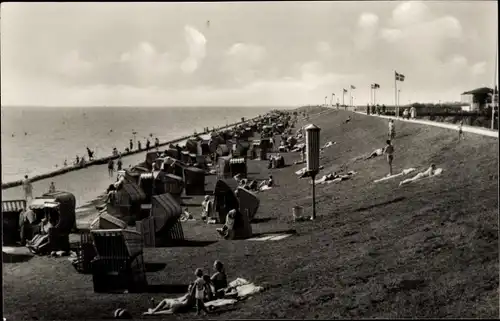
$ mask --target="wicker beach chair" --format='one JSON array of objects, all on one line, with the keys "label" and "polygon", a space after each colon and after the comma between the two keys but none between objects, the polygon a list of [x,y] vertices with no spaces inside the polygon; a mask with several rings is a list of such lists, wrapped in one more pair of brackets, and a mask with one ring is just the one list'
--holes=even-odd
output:
[{"label": "wicker beach chair", "polygon": [[94,292],[113,292],[117,291],[122,292],[126,290],[130,292],[141,292],[147,285],[143,255],[143,239],[141,234],[135,231],[120,229],[112,229],[108,230],[93,230],[91,233],[97,255],[92,262],[92,269],[94,288]]}]

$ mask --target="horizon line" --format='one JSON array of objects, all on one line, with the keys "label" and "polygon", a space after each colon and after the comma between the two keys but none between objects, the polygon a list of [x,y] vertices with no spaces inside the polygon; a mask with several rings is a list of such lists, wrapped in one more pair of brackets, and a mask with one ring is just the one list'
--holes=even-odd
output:
[{"label": "horizon line", "polygon": [[289,105],[273,106],[266,105],[244,106],[240,106],[236,105],[232,106],[219,106],[213,105],[197,106],[193,105],[185,106],[161,106],[133,105],[109,106],[95,105],[83,106],[67,105],[63,106],[57,105],[1,105],[1,108],[290,108],[301,107],[298,105],[293,106]]}]

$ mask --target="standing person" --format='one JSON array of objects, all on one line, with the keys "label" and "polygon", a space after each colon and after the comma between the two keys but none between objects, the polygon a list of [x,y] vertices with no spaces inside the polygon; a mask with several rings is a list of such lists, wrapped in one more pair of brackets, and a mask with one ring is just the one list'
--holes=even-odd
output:
[{"label": "standing person", "polygon": [[139,141],[141,140],[137,141],[138,150],[140,150],[138,151],[142,150],[141,141]]},{"label": "standing person", "polygon": [[203,278],[203,271],[199,268],[197,268],[195,272],[196,280],[194,281],[195,295],[196,303],[197,315],[199,315],[202,309],[205,313],[209,313],[208,310],[204,304],[203,300],[205,295],[205,288],[207,285]]},{"label": "standing person", "polygon": [[465,136],[463,130],[463,121],[462,119],[459,123],[458,128],[458,140],[460,141],[461,139],[465,139]]},{"label": "standing person", "polygon": [[413,105],[410,109],[410,115],[411,119],[415,119],[416,117],[416,109]]},{"label": "standing person", "polygon": [[56,192],[55,183],[53,182],[51,182],[49,186],[49,193],[54,193]]},{"label": "standing person", "polygon": [[65,158],[63,165],[65,167],[67,167],[68,166],[67,161]]},{"label": "standing person", "polygon": [[112,177],[114,172],[114,162],[111,158],[108,163],[108,171],[109,177]]},{"label": "standing person", "polygon": [[390,119],[388,125],[389,130],[388,133],[388,137],[391,141],[392,140],[395,138],[395,127],[393,119]]},{"label": "standing person", "polygon": [[129,142],[129,148],[131,152],[133,149],[133,141],[131,138]]},{"label": "standing person", "polygon": [[393,171],[392,170],[392,165],[394,157],[394,147],[391,143],[391,140],[387,140],[386,142],[387,144],[384,148],[384,149],[383,153],[386,155],[388,164],[389,166],[389,175],[387,176],[391,176]]},{"label": "standing person", "polygon": [[27,202],[33,198],[32,195],[32,190],[33,188],[31,182],[28,178],[28,175],[25,175],[24,179],[22,183],[25,196],[25,199]]},{"label": "standing person", "polygon": [[147,138],[146,143],[146,150],[149,150],[150,148],[151,143],[149,139],[150,138]]},{"label": "standing person", "polygon": [[158,137],[155,137],[155,147],[158,148],[160,143]]},{"label": "standing person", "polygon": [[122,162],[121,155],[117,161],[117,171],[123,170],[122,169],[123,164]]}]

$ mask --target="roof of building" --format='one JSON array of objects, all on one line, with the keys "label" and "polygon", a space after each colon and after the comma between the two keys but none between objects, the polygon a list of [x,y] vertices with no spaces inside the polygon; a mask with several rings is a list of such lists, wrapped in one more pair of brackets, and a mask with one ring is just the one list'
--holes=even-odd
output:
[{"label": "roof of building", "polygon": [[475,95],[476,94],[488,94],[493,93],[493,89],[491,88],[486,87],[482,87],[469,91],[465,91],[467,92],[462,93],[462,95],[471,94]]}]

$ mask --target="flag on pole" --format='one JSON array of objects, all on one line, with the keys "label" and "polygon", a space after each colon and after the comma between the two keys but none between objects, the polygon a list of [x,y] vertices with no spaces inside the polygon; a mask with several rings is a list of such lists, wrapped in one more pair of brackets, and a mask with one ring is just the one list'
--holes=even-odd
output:
[{"label": "flag on pole", "polygon": [[352,85],[350,85],[351,90],[352,89],[356,89],[356,87]]},{"label": "flag on pole", "polygon": [[349,91],[347,89],[343,89],[343,93],[347,93]]},{"label": "flag on pole", "polygon": [[376,83],[374,83],[373,86],[374,89],[379,89],[380,87],[380,85]]},{"label": "flag on pole", "polygon": [[395,77],[396,81],[399,81],[404,82],[405,78],[406,77],[402,74],[395,72]]}]

